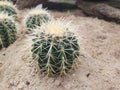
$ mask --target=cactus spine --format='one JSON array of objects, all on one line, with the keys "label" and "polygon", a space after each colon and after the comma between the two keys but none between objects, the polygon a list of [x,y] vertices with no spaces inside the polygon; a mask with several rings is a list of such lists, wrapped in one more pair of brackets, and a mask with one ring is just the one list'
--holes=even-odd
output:
[{"label": "cactus spine", "polygon": [[0,1],[0,12],[2,12],[9,15],[10,16],[17,17],[17,10],[15,6],[10,2],[6,1]]},{"label": "cactus spine", "polygon": [[69,72],[74,67],[79,55],[79,49],[80,49],[78,44],[78,40],[75,34],[71,31],[72,29],[68,23],[62,23],[65,21],[56,20],[58,21],[51,21],[41,27],[39,31],[41,31],[40,32],[34,40],[33,38],[33,46],[32,50],[33,54],[33,59],[36,59],[38,62],[40,69],[44,72],[49,76],[53,75],[63,75]]},{"label": "cactus spine", "polygon": [[41,24],[49,21],[50,19],[51,21],[51,16],[46,10],[40,9],[32,9],[32,11],[31,9],[29,13],[26,17],[25,20],[25,24],[26,26],[25,27],[29,30],[33,29],[32,30],[34,29],[32,28],[37,28],[35,27],[43,25]]},{"label": "cactus spine", "polygon": [[8,18],[8,16],[4,14],[0,14],[0,49],[4,47],[7,47],[11,44],[16,40],[16,26],[14,22],[13,21],[10,16]]}]

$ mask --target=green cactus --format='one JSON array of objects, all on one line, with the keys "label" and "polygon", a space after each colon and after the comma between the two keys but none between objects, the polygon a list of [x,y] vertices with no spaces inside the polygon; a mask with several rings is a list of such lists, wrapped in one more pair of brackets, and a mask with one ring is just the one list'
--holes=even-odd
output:
[{"label": "green cactus", "polygon": [[34,10],[30,10],[29,14],[26,16],[25,20],[25,24],[26,26],[25,27],[29,30],[30,30],[37,27],[37,26],[41,26],[43,22],[44,23],[47,22],[51,20],[51,16],[46,10],[40,9],[32,9]]},{"label": "green cactus", "polygon": [[72,25],[68,25],[68,23],[61,21],[57,20],[58,21],[51,21],[48,23],[42,26],[39,31],[41,32],[33,39],[33,46],[32,50],[33,54],[33,59],[37,60],[41,71],[45,72],[48,76],[60,75],[64,75],[73,69],[78,58],[79,54],[79,48],[77,36],[70,30],[73,29],[69,27]]},{"label": "green cactus", "polygon": [[[0,50],[2,47],[2,40],[0,40]],[[1,39],[1,38],[0,37],[0,39]]]},{"label": "green cactus", "polygon": [[17,10],[15,6],[10,2],[6,1],[0,1],[0,12],[2,12],[9,15],[10,16],[12,16],[16,18],[17,16]]},{"label": "green cactus", "polygon": [[0,49],[4,47],[7,47],[11,44],[16,40],[16,30],[17,32],[16,28],[17,29],[15,24],[11,18],[4,14],[2,14],[4,15],[0,14]]}]

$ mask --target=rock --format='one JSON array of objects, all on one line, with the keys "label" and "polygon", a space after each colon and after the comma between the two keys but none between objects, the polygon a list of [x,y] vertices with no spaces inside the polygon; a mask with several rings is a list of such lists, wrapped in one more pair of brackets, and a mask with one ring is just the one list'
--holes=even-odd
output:
[{"label": "rock", "polygon": [[65,2],[59,1],[58,3],[58,0],[54,1],[50,1],[43,4],[43,8],[46,8],[51,10],[55,10],[62,11],[70,9],[77,9],[78,8],[75,2],[71,2],[67,3],[69,2]]},{"label": "rock", "polygon": [[115,8],[105,4],[97,4],[99,5],[95,5],[92,10],[92,12],[94,12],[96,17],[97,16],[100,18],[102,18],[109,21],[113,21],[119,23],[120,23],[120,9]]},{"label": "rock", "polygon": [[41,4],[38,5],[34,8],[38,9],[42,9],[43,5]]},{"label": "rock", "polygon": [[102,3],[98,4],[93,3],[89,2],[78,1],[80,2],[77,3],[79,8],[81,8],[86,15],[91,16],[97,17],[101,19],[107,20],[108,21],[112,21],[118,23],[120,23],[120,9],[112,7],[112,6],[105,4]]},{"label": "rock", "polygon": [[16,5],[19,9],[28,8],[34,7],[35,6],[41,3],[44,3],[48,0],[17,0]]},{"label": "rock", "polygon": [[62,3],[75,4],[76,4],[76,0],[48,0],[49,2]]},{"label": "rock", "polygon": [[77,2],[78,6],[81,2],[90,3],[95,4],[93,5],[98,4],[103,4],[101,3],[107,4],[113,7],[120,8],[120,0],[77,0]]},{"label": "rock", "polygon": [[[53,9],[58,10],[71,9],[78,7],[76,5],[76,0],[68,0],[70,1],[64,0],[66,1],[60,0],[17,0],[16,5],[19,9],[30,8],[38,5],[42,3],[44,8]],[[40,8],[39,6],[38,8]]]}]

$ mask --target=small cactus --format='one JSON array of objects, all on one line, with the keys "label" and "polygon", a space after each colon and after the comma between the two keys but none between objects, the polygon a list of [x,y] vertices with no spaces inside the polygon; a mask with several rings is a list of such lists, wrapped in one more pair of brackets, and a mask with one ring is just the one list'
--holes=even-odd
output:
[{"label": "small cactus", "polygon": [[61,19],[56,21],[51,21],[41,26],[41,28],[37,28],[40,32],[41,33],[37,34],[36,38],[33,39],[33,46],[32,50],[33,54],[33,59],[37,60],[41,71],[45,72],[48,76],[60,75],[64,75],[74,68],[75,65],[79,55],[79,48],[77,36],[70,30],[73,30],[70,24],[69,26],[68,23]]},{"label": "small cactus", "polygon": [[25,27],[29,30],[31,30],[32,28],[32,30],[38,26],[39,26],[43,25],[41,24],[47,22],[51,20],[51,16],[46,10],[40,9],[34,9],[30,10],[30,11],[26,17],[25,20],[25,24],[26,26]]},{"label": "small cactus", "polygon": [[0,14],[0,49],[4,47],[7,47],[11,44],[16,40],[16,26],[11,17],[4,14]]},{"label": "small cactus", "polygon": [[4,1],[0,1],[0,12],[2,12],[9,15],[10,16],[12,16],[16,18],[17,16],[17,11],[16,7],[11,3],[13,2]]}]

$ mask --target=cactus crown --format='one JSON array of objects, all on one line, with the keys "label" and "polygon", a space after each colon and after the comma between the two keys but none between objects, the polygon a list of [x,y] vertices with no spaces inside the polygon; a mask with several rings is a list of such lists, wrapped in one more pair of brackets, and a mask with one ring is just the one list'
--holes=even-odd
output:
[{"label": "cactus crown", "polygon": [[17,14],[17,10],[15,6],[10,2],[6,1],[0,1],[0,12],[2,12],[6,13],[10,16],[16,16]]},{"label": "cactus crown", "polygon": [[16,40],[16,26],[12,18],[13,17],[7,16],[9,15],[3,14],[1,12],[0,17],[0,49],[4,47],[7,47],[11,44]]},{"label": "cactus crown", "polygon": [[47,33],[45,34],[50,34],[55,36],[59,36],[63,35],[66,31],[66,29],[67,29],[65,25],[62,25],[64,24],[58,21],[57,20],[55,24],[55,21],[50,21],[48,24],[44,24],[41,28],[42,32],[45,31]]},{"label": "cactus crown", "polygon": [[34,9],[30,10],[30,11],[26,17],[25,20],[25,24],[26,26],[25,27],[30,30],[31,29],[38,27],[36,26],[41,26],[41,24],[42,24],[49,21],[50,19],[51,21],[51,16],[46,10],[40,9]]},{"label": "cactus crown", "polygon": [[50,16],[50,14],[44,9],[31,9],[29,13],[29,15],[37,15],[42,14],[46,14]]},{"label": "cactus crown", "polygon": [[79,49],[78,40],[75,34],[71,31],[72,29],[71,25],[70,25],[66,22],[59,20],[55,21],[51,21],[47,23],[40,28],[37,28],[40,32],[34,40],[33,38],[33,42],[34,42],[32,50],[33,54],[33,58],[37,60],[39,65],[39,66],[43,72],[47,73],[48,76],[55,75],[63,75],[67,73],[72,69],[73,69],[78,58],[79,54]]}]

